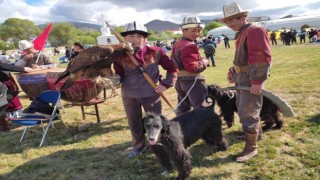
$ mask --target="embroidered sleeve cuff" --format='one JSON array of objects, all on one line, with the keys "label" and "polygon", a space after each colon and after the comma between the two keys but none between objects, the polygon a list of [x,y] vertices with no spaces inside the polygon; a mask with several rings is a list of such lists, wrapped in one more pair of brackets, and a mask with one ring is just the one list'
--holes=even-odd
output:
[{"label": "embroidered sleeve cuff", "polygon": [[265,81],[261,80],[253,80],[252,79],[251,84],[256,84],[260,85]]},{"label": "embroidered sleeve cuff", "polygon": [[206,65],[203,61],[199,61],[198,64],[198,68],[194,70],[195,73],[199,73],[204,71],[206,69]]}]

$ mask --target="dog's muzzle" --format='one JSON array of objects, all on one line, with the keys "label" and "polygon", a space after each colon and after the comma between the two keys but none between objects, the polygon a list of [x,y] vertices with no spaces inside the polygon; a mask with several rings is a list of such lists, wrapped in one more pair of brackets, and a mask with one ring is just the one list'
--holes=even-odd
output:
[{"label": "dog's muzzle", "polygon": [[150,145],[155,145],[157,143],[157,139],[155,138],[156,139],[150,138],[149,137],[147,138]]}]

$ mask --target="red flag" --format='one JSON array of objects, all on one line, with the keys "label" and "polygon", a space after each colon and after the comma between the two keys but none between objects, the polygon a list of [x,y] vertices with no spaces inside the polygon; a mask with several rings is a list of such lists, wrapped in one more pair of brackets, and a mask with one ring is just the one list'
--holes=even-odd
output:
[{"label": "red flag", "polygon": [[39,36],[35,39],[34,38],[33,44],[34,42],[34,48],[37,50],[42,51],[44,47],[45,43],[47,39],[53,24],[54,23],[50,23]]}]

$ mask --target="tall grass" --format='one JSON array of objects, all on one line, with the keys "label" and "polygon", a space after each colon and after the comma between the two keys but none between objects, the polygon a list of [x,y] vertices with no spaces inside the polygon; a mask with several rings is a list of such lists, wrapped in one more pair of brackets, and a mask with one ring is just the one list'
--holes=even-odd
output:
[{"label": "tall grass", "polygon": [[[193,157],[192,162],[193,167],[191,179],[319,179],[320,167],[320,84],[320,45],[299,44],[287,47],[281,45],[272,47],[273,64],[270,76],[267,81],[267,89],[279,95],[292,106],[296,114],[296,118],[283,118],[285,125],[283,129],[265,132],[263,141],[259,142],[259,155],[247,163],[241,164],[234,162],[235,155],[242,150],[244,143],[235,137],[241,133],[241,127],[238,119],[235,126],[228,129],[224,124],[224,133],[230,144],[229,150],[218,153],[216,148],[210,147],[200,140],[189,149]],[[0,179],[171,179],[176,176],[176,172],[164,176],[160,175],[162,168],[152,153],[148,151],[136,159],[128,159],[131,143],[131,137],[120,95],[107,99],[104,104],[99,105],[100,115],[102,120],[101,124],[96,124],[86,132],[77,132],[77,124],[96,121],[94,116],[88,116],[86,121],[82,120],[80,108],[67,106],[62,116],[67,125],[71,127],[74,135],[70,135],[60,122],[55,123],[55,129],[50,129],[43,147],[39,149],[40,135],[35,133],[27,134],[25,140],[19,145],[19,139],[22,132],[22,128],[17,128],[9,132],[0,132]],[[226,80],[226,74],[228,69],[232,64],[234,48],[226,49],[219,44],[216,55],[217,67],[209,67],[203,74],[206,78],[207,84],[215,83],[224,87],[229,85]],[[175,90],[172,88],[164,93],[172,104],[177,103]],[[24,106],[31,104],[24,94],[19,93]],[[163,102],[163,114],[169,114],[170,108]],[[85,111],[93,111],[93,107],[88,107]]]}]

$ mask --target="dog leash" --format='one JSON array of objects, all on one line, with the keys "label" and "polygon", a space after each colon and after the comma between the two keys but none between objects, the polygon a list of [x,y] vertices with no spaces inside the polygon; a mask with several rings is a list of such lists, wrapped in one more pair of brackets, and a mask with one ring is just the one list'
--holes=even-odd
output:
[{"label": "dog leash", "polygon": [[199,73],[197,73],[197,74],[194,81],[192,85],[183,99],[178,103],[176,107],[169,112],[166,116],[168,116],[172,114],[173,112],[176,113],[177,111],[177,109],[188,96],[191,91],[195,85],[197,81],[198,78],[199,80]]},{"label": "dog leash", "polygon": [[[235,95],[233,91],[227,88],[223,88],[223,91],[225,91],[229,98],[233,98]],[[229,82],[227,87],[230,87],[231,85]]]},{"label": "dog leash", "polygon": [[230,99],[234,98],[235,95],[233,91],[229,90],[227,90],[226,93]]}]

